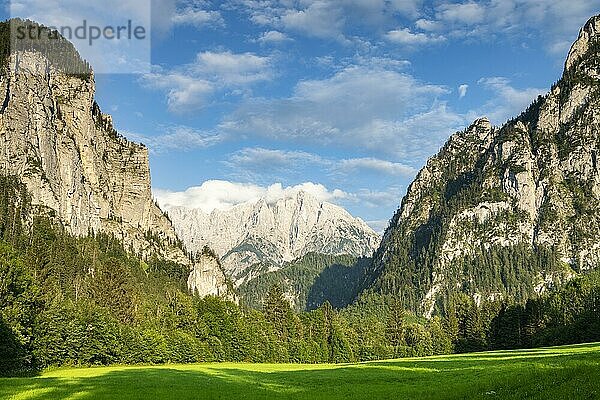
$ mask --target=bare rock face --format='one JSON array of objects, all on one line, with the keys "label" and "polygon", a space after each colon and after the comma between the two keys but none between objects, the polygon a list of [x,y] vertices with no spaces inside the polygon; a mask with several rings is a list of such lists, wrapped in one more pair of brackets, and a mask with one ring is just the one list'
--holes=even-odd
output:
[{"label": "bare rock face", "polygon": [[309,193],[300,191],[295,195],[270,203],[264,199],[242,204],[225,211],[217,210],[207,214],[200,210],[177,207],[166,210],[172,219],[177,232],[188,248],[194,251],[200,251],[204,246],[208,246],[218,254],[227,274],[233,277],[234,281],[238,285],[254,277],[251,267],[259,263],[267,264],[276,269],[285,263],[299,258],[311,252],[332,255],[370,256],[377,247],[381,238],[363,221],[353,217],[344,209],[329,203],[319,201]]},{"label": "bare rock face", "polygon": [[[154,255],[189,266],[196,275],[205,275],[206,284],[198,292],[202,295],[225,292],[224,279],[220,270],[200,267],[201,272],[196,271],[177,237],[169,219],[154,202],[151,191],[148,151],[143,145],[130,142],[118,135],[113,127],[112,118],[102,113],[94,100],[95,86],[93,75],[85,77],[69,75],[56,68],[43,54],[33,51],[21,51],[12,53],[0,75],[0,173],[19,176],[27,186],[34,203],[50,210],[69,232],[79,237],[94,232],[110,233],[122,240],[126,247],[142,256]],[[216,287],[209,287],[209,283],[214,283]]]},{"label": "bare rock face", "polygon": [[210,295],[233,299],[233,291],[228,285],[224,273],[217,274],[215,271],[223,271],[218,259],[215,255],[209,252],[202,252],[196,260],[193,268],[188,280],[188,287],[192,293],[198,293],[204,296]]},{"label": "bare rock face", "polygon": [[[563,77],[546,96],[538,98],[523,114],[500,128],[493,128],[486,119],[479,120],[467,129],[452,136],[439,153],[430,160],[411,185],[376,254],[371,276],[372,290],[388,293],[403,293],[408,307],[429,317],[457,290],[479,299],[510,297],[526,298],[528,294],[538,293],[577,274],[600,266],[600,166],[598,162],[600,151],[600,16],[596,16],[584,26],[567,59]],[[534,254],[537,261],[531,263],[525,254]]]},{"label": "bare rock face", "polygon": [[[0,117],[1,146],[0,163],[2,173],[20,176],[26,184],[33,198],[33,202],[52,209],[70,232],[76,236],[101,231],[113,234],[138,253],[157,250],[143,236],[150,232],[166,242],[176,243],[177,239],[169,221],[152,199],[147,149],[118,136],[112,125],[111,117],[101,113],[94,101],[95,86],[92,76],[87,79],[66,75],[55,69],[43,55],[35,52],[18,52],[11,55],[7,73],[2,75],[0,85],[0,102],[4,104]],[[176,260],[183,261],[187,257],[173,253]]]}]

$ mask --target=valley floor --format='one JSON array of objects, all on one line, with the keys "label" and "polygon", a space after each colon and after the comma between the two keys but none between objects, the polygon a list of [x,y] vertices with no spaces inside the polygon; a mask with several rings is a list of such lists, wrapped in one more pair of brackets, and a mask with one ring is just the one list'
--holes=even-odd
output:
[{"label": "valley floor", "polygon": [[210,364],[62,369],[46,372],[37,377],[0,379],[0,399],[229,399],[463,399],[600,399],[600,343],[529,350],[503,351],[435,357],[415,358],[358,364],[330,365]]}]

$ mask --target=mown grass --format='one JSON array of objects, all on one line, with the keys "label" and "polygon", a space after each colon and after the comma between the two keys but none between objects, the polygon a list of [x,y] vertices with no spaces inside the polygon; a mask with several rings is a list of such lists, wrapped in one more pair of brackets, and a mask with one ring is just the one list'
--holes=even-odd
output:
[{"label": "mown grass", "polygon": [[600,399],[600,343],[530,350],[493,352],[396,360],[358,364],[330,365],[211,364],[63,369],[46,372],[37,377],[0,379],[0,399],[190,399],[446,399]]}]

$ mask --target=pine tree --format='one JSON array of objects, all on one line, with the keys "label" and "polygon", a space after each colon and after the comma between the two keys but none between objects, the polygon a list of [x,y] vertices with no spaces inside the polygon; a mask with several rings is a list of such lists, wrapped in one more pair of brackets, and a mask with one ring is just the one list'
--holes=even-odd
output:
[{"label": "pine tree", "polygon": [[394,357],[400,356],[400,348],[404,343],[404,325],[405,311],[401,302],[397,296],[394,296],[389,307],[389,313],[386,326],[386,337],[388,341],[394,349]]}]

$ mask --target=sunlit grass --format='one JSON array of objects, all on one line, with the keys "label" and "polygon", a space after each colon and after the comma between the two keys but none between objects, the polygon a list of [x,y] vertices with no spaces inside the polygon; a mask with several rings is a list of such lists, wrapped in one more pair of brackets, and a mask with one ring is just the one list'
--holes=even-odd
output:
[{"label": "sunlit grass", "polygon": [[344,365],[240,364],[236,363],[64,369],[48,371],[36,377],[0,379],[0,399],[28,400],[39,399],[279,399],[287,398],[300,399],[578,399],[600,399],[600,344],[581,345],[518,351],[501,351],[447,356],[416,358]]}]

